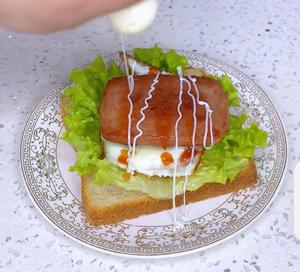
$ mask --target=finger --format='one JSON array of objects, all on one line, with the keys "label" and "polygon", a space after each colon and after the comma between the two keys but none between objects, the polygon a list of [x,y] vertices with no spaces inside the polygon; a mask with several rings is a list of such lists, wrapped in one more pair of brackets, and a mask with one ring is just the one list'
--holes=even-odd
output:
[{"label": "finger", "polygon": [[0,25],[2,25],[13,30],[21,32],[42,33],[48,33],[76,26],[97,17],[125,7],[134,3],[138,0],[70,0],[46,0],[42,1],[38,0],[12,0],[8,1],[4,0],[0,0]]}]

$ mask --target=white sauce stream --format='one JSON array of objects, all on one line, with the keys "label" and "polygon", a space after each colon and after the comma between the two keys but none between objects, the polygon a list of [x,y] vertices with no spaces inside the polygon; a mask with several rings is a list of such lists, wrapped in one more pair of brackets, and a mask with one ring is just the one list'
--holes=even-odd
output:
[{"label": "white sauce stream", "polygon": [[128,83],[129,92],[127,97],[130,107],[128,115],[128,135],[127,139],[128,143],[128,155],[129,157],[132,152],[131,141],[131,117],[133,110],[133,104],[131,98],[131,96],[134,90],[134,73],[136,62],[137,61],[134,61],[131,67],[132,67],[132,71],[130,75],[129,73],[127,59],[125,51],[125,41],[124,36],[121,35],[122,50],[123,54],[124,61],[125,67]]},{"label": "white sauce stream", "polygon": [[180,109],[182,104],[183,84],[182,75],[182,71],[181,67],[177,67],[180,82],[180,86],[178,99],[178,103],[177,107],[178,117],[176,121],[174,129],[175,135],[175,150],[176,156],[174,159],[174,168],[173,175],[172,192],[172,196],[173,216],[173,223],[174,227],[177,227],[179,222],[177,221],[176,208],[176,176],[178,164],[179,155],[178,152],[178,126],[180,121],[182,117],[182,114]]},{"label": "white sauce stream", "polygon": [[[181,110],[183,90],[183,82],[188,85],[187,95],[192,99],[193,105],[193,120],[192,147],[191,157],[188,164],[185,169],[183,192],[183,196],[184,218],[181,219],[187,220],[186,197],[186,193],[189,177],[188,172],[195,157],[195,149],[196,145],[195,141],[197,128],[197,105],[204,106],[206,111],[205,122],[205,127],[203,141],[203,148],[208,149],[214,145],[213,133],[212,114],[213,112],[210,108],[209,104],[200,100],[200,93],[196,83],[197,79],[188,75],[188,79],[184,78],[181,67],[177,67],[180,84],[177,109],[178,117],[176,121],[174,129],[175,137],[175,149],[172,188],[173,224],[175,229],[184,225],[177,220],[176,207],[176,182],[179,159],[180,156],[179,151],[179,144],[178,129],[179,123],[182,118],[182,114]],[[127,171],[131,172],[135,170],[132,167],[135,157],[136,147],[138,139],[144,134],[140,126],[146,118],[144,112],[149,106],[149,102],[152,98],[152,93],[154,92],[156,84],[159,82],[160,73],[157,73],[152,83],[144,101],[144,105],[140,110],[141,117],[136,124],[136,128],[139,133],[134,138],[131,146],[131,129],[132,123],[133,103],[131,97],[134,90],[134,73],[136,64],[135,60],[131,65],[131,74],[129,74],[128,63],[125,51],[125,44],[124,37],[121,36],[122,47],[124,60],[128,83],[129,92],[127,98],[130,106],[128,116],[128,164]],[[191,92],[191,83],[192,83],[196,94],[196,98]],[[210,131],[210,146],[207,145],[207,138]]]},{"label": "white sauce stream", "polygon": [[186,190],[188,182],[188,177],[189,179],[188,172],[189,168],[192,167],[192,163],[194,159],[195,153],[195,145],[196,147],[195,140],[196,136],[197,120],[196,112],[197,108],[197,105],[195,97],[191,94],[191,85],[189,81],[184,78],[181,80],[184,80],[188,85],[188,90],[187,92],[190,97],[191,97],[193,104],[193,124],[192,143],[192,151],[189,163],[186,167],[185,172],[185,176],[183,190],[183,198],[184,216],[186,220],[188,218],[186,206]]},{"label": "white sauce stream", "polygon": [[134,137],[132,147],[131,157],[129,157],[128,162],[128,167],[129,171],[132,171],[134,169],[131,169],[131,164],[134,163],[135,156],[135,152],[137,141],[143,134],[143,132],[140,127],[140,126],[145,119],[145,115],[144,112],[149,106],[148,100],[149,102],[152,98],[152,93],[155,89],[155,85],[158,83],[159,79],[160,73],[157,73],[151,85],[146,97],[144,101],[144,106],[140,109],[140,113],[142,117],[139,120],[136,125],[136,129],[137,129],[139,133]]},{"label": "white sauce stream", "polygon": [[[178,114],[178,118],[176,121],[174,131],[175,129],[175,144],[176,156],[174,160],[174,167],[172,189],[173,218],[173,225],[175,229],[182,226],[184,222],[178,221],[176,211],[176,176],[178,164],[179,155],[177,151],[178,149],[178,127],[179,123],[182,118],[182,114],[180,109],[182,104],[183,82],[188,83],[188,89],[187,93],[191,98],[193,102],[193,123],[192,146],[192,152],[190,160],[185,170],[185,174],[183,190],[183,200],[184,214],[182,220],[187,221],[186,197],[186,191],[188,183],[189,177],[187,173],[189,168],[192,164],[195,154],[195,141],[197,125],[197,115],[196,117],[197,104],[201,106],[205,106],[206,113],[203,143],[203,147],[207,149],[213,147],[213,139],[212,116],[213,111],[209,108],[211,107],[205,102],[200,100],[199,90],[196,84],[196,78],[189,76],[187,81],[183,76],[181,67],[177,67],[179,77],[180,81],[180,88],[179,92],[177,110]],[[193,94],[192,96],[191,90],[191,86],[190,81],[191,81],[196,92],[196,100]],[[207,140],[208,130],[210,130],[210,146],[207,146]],[[209,129],[207,128],[209,124]]]},{"label": "white sauce stream", "polygon": [[[203,146],[206,150],[207,149],[211,148],[214,144],[213,134],[212,115],[213,111],[211,110],[209,105],[205,102],[200,100],[200,95],[199,90],[196,84],[196,78],[191,77],[193,76],[188,76],[189,80],[193,83],[194,88],[196,92],[197,102],[198,105],[205,106],[206,111],[205,128],[204,136],[203,141]],[[211,138],[210,145],[211,146],[207,146],[207,142],[208,126],[208,122],[209,122],[210,140]]]}]

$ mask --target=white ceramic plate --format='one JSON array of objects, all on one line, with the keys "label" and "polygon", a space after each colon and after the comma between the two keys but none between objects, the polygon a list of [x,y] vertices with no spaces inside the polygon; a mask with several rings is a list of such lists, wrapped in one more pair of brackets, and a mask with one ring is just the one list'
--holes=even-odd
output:
[{"label": "white ceramic plate", "polygon": [[[185,52],[179,52],[188,57],[192,66],[204,68],[208,72],[216,75],[227,74],[231,77],[240,94],[242,106],[241,110],[250,115],[252,120],[256,120],[269,134],[269,144],[267,148],[257,150],[255,157],[258,173],[258,185],[233,193],[192,204],[188,208],[190,219],[184,228],[174,233],[172,229],[172,221],[170,210],[151,215],[144,216],[117,224],[101,226],[97,228],[89,226],[86,222],[82,207],[80,188],[80,179],[75,173],[69,173],[68,168],[75,162],[75,153],[69,145],[60,139],[63,129],[63,125],[60,113],[60,95],[70,83],[64,82],[51,89],[34,109],[24,129],[20,151],[22,170],[26,186],[33,201],[44,216],[67,235],[84,244],[96,249],[114,254],[141,257],[155,257],[176,256],[201,250],[220,242],[232,236],[252,222],[263,212],[277,191],[285,169],[287,157],[287,144],[283,125],[279,116],[272,103],[261,88],[245,75],[230,66],[209,58]],[[105,58],[107,62],[114,60],[119,62],[117,54]]]}]

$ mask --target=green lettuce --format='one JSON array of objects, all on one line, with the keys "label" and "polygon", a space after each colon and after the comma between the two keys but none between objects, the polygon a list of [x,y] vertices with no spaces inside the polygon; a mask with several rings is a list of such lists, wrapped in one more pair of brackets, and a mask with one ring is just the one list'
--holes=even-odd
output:
[{"label": "green lettuce", "polygon": [[100,122],[100,118],[98,112],[98,108],[101,103],[104,88],[107,82],[112,78],[124,75],[124,73],[114,61],[107,68],[101,57],[96,57],[94,61],[89,65],[82,69],[74,69],[70,74],[70,80],[73,84],[62,95],[62,99],[66,106],[64,107],[65,113],[63,121],[67,129],[63,134],[62,138],[75,148],[77,155],[75,165],[70,168],[70,171],[75,171],[81,176],[83,175],[96,173],[101,165],[101,160],[99,159],[102,153],[99,130]]},{"label": "green lettuce", "polygon": [[153,66],[158,68],[162,71],[168,72],[173,74],[177,74],[177,68],[179,65],[183,69],[187,66],[188,62],[187,58],[176,53],[176,51],[172,49],[166,52],[162,52],[164,51],[156,45],[154,47],[150,48],[136,48],[133,50],[134,54],[134,58],[139,61]]},{"label": "green lettuce", "polygon": [[240,105],[240,98],[237,90],[234,86],[232,81],[230,77],[226,75],[221,75],[220,77],[210,74],[211,75],[207,75],[211,78],[218,81],[221,85],[226,93],[228,93],[228,101],[229,107],[239,107]]},{"label": "green lettuce", "polygon": [[[73,84],[61,95],[65,105],[63,121],[67,129],[61,137],[75,148],[77,155],[76,162],[69,170],[77,172],[80,176],[89,175],[93,177],[94,182],[100,185],[113,184],[128,190],[140,191],[159,199],[170,198],[172,194],[172,178],[150,177],[137,173],[128,180],[126,172],[105,159],[101,159],[102,152],[100,133],[100,118],[98,109],[102,102],[103,91],[106,84],[112,78],[125,75],[117,64],[113,62],[107,67],[101,57],[97,57],[91,64],[82,69],[74,69],[70,74],[70,79]],[[230,116],[229,129],[225,137],[221,141],[205,152],[197,169],[189,178],[187,190],[192,191],[197,189],[207,182],[217,182],[223,184],[234,179],[242,169],[248,165],[248,159],[253,157],[256,146],[263,147],[267,144],[267,133],[259,128],[255,121],[248,126],[244,125],[248,117],[243,114],[239,116]],[[186,58],[177,54],[173,49],[163,53],[161,48],[155,46],[148,49],[138,48],[134,49],[134,57],[138,60],[154,66],[171,73],[177,73],[176,69],[179,65],[184,69],[188,62]],[[217,77],[210,75],[213,79],[218,80],[228,94],[230,107],[238,107],[240,103],[238,93],[230,78],[224,75]],[[177,179],[176,188],[177,194],[183,194],[183,177]]]}]

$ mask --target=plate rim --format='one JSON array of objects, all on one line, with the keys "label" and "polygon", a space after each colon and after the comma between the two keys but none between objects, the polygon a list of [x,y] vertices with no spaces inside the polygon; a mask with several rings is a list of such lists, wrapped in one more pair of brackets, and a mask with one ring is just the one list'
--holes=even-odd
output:
[{"label": "plate rim", "polygon": [[[239,74],[249,81],[263,93],[264,97],[271,105],[282,129],[284,144],[283,142],[284,150],[284,165],[277,185],[272,195],[267,202],[256,212],[255,216],[249,219],[242,225],[235,229],[235,231],[224,236],[204,246],[192,249],[181,250],[174,252],[167,252],[156,254],[147,253],[144,255],[137,252],[136,253],[132,252],[124,253],[117,250],[101,248],[87,241],[81,240],[81,238],[75,236],[68,230],[62,228],[46,213],[41,205],[35,200],[26,178],[24,171],[23,155],[24,145],[24,140],[25,132],[28,127],[30,121],[39,107],[47,96],[52,92],[61,88],[64,89],[71,83],[67,80],[62,80],[57,82],[48,90],[42,95],[40,99],[33,108],[26,122],[22,131],[21,142],[19,152],[20,160],[19,165],[22,175],[23,182],[25,185],[26,191],[34,205],[42,216],[54,227],[59,230],[59,232],[80,244],[97,251],[107,254],[129,258],[140,259],[157,259],[172,258],[196,253],[210,248],[225,242],[244,231],[261,217],[266,210],[273,202],[281,187],[286,174],[287,166],[289,162],[288,149],[289,151],[289,144],[285,125],[282,118],[273,102],[266,92],[266,91],[247,75],[234,67],[216,59],[194,52],[183,50],[175,50],[180,54],[185,54],[189,56],[195,56],[209,63],[214,62],[219,64],[224,68],[229,69],[233,72]],[[105,59],[115,56],[117,53],[112,53],[102,57]]]}]

